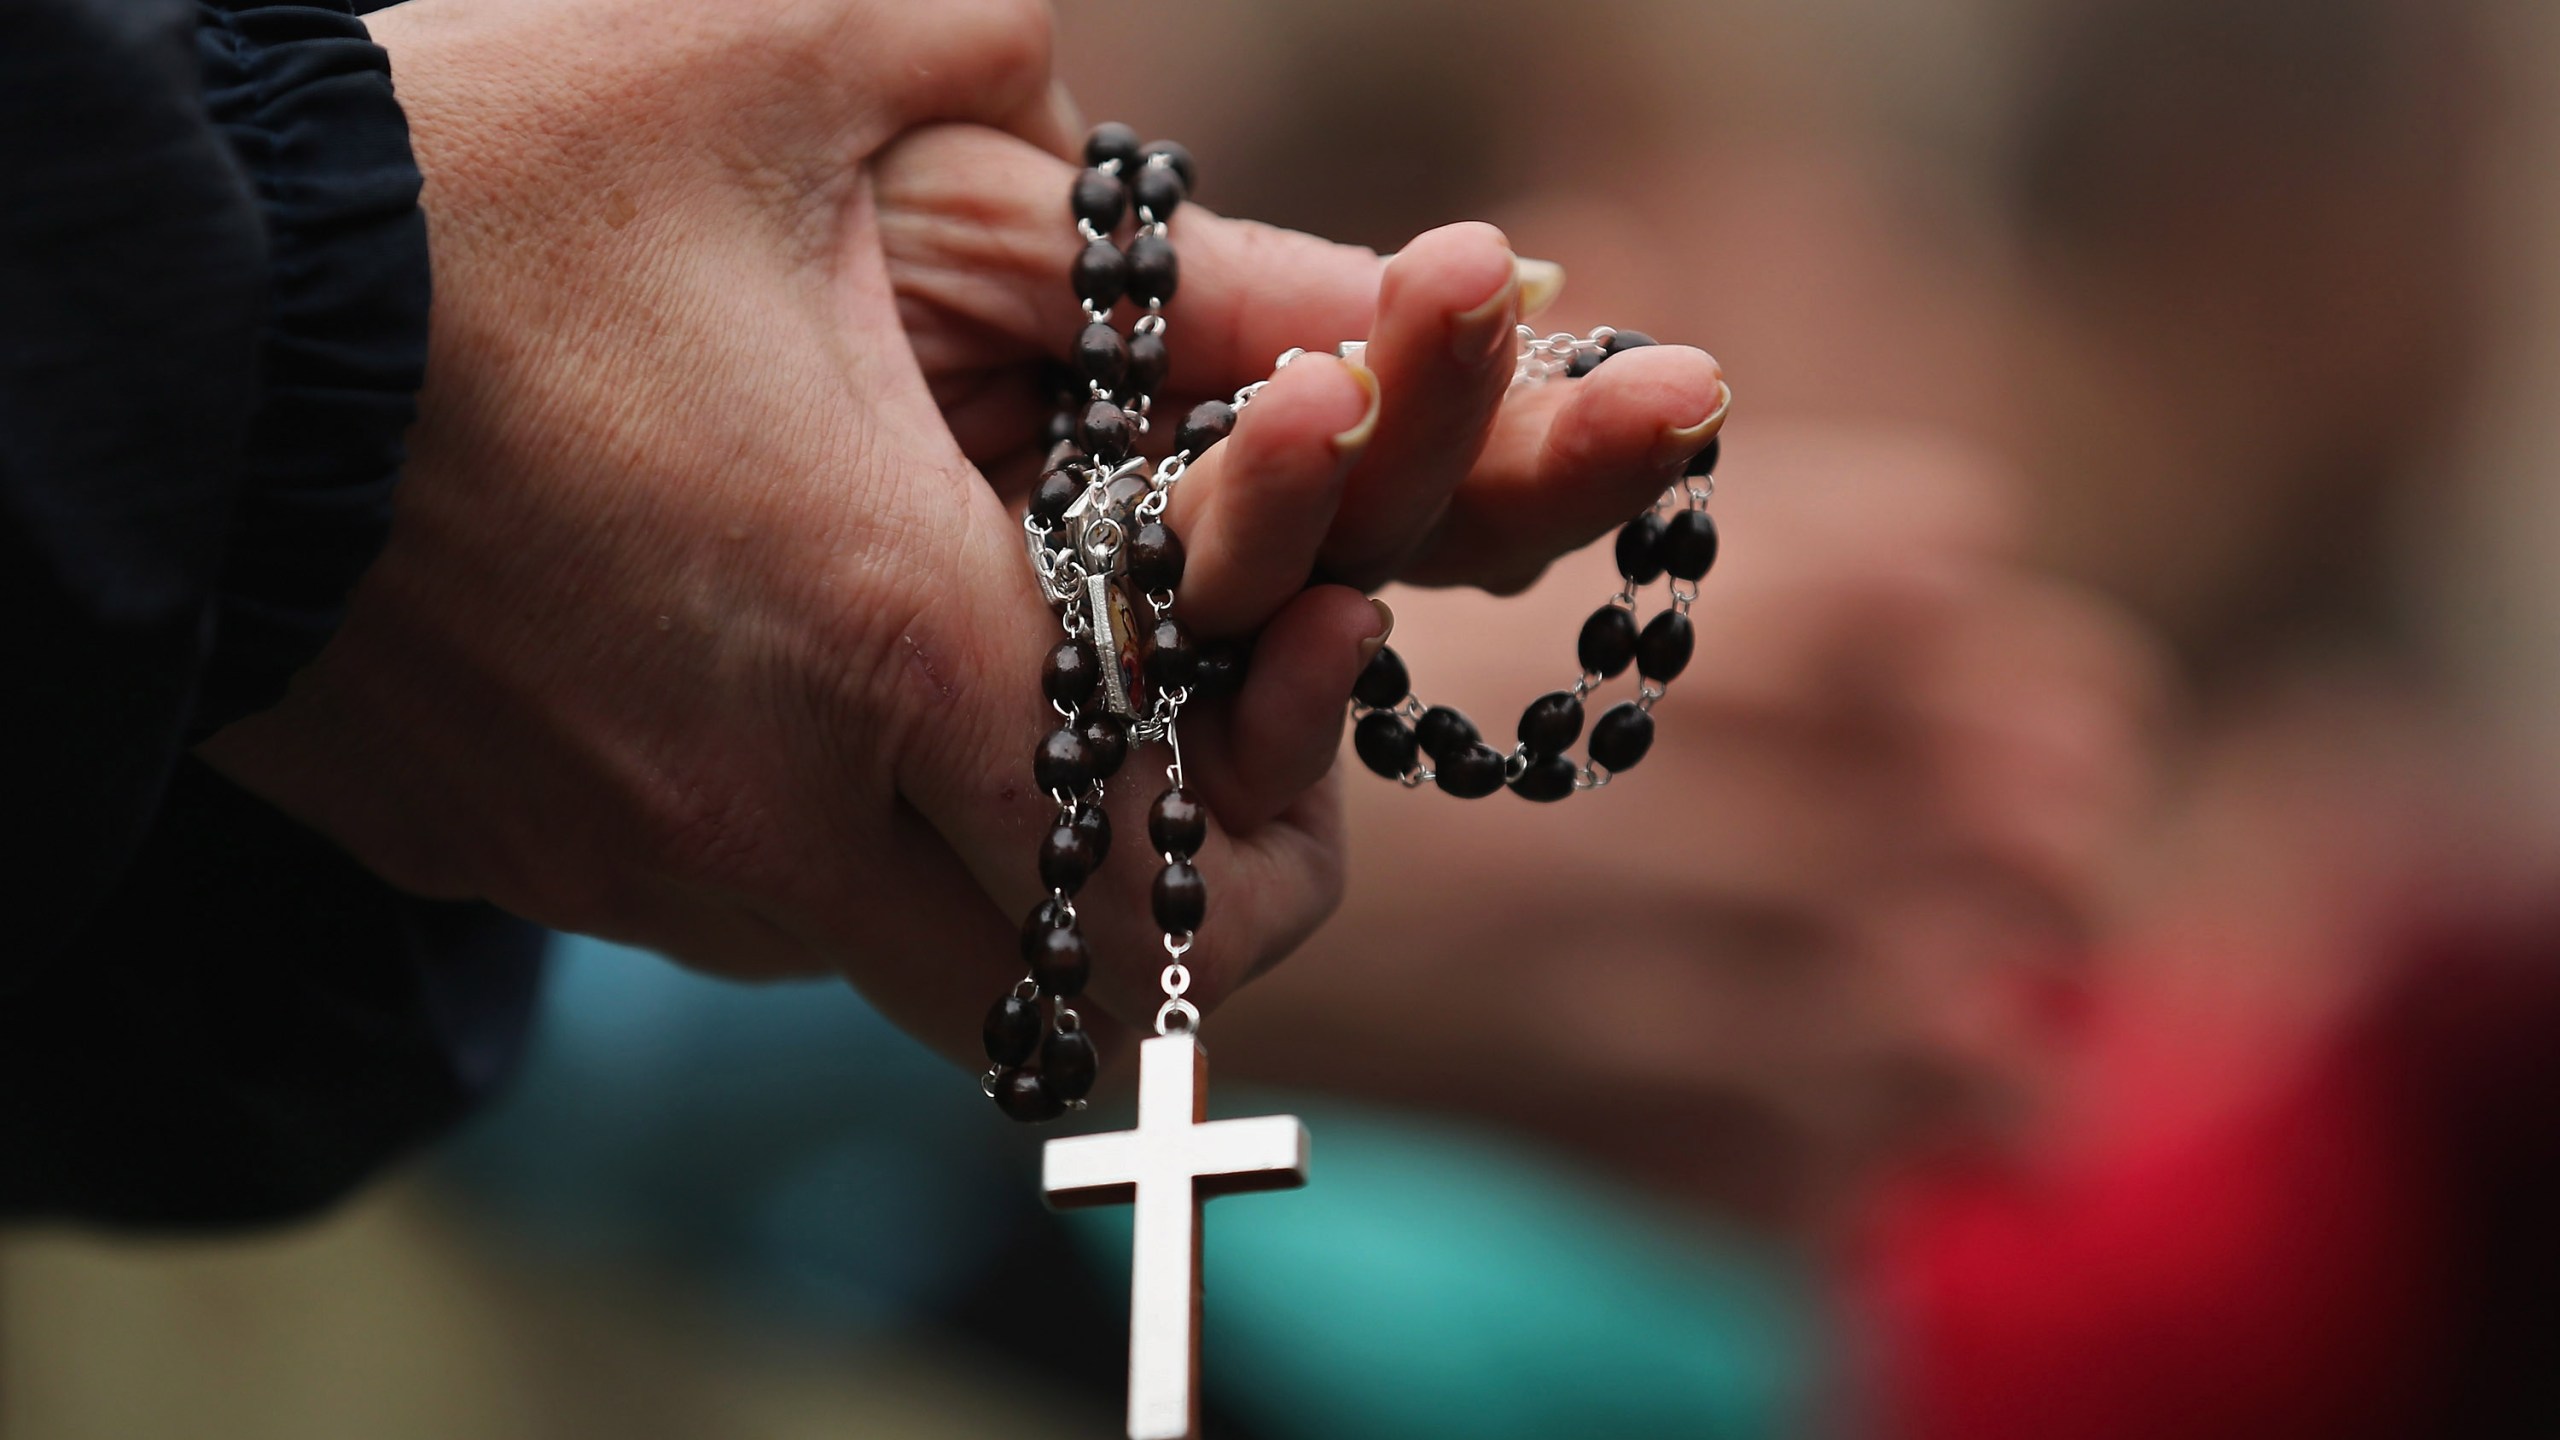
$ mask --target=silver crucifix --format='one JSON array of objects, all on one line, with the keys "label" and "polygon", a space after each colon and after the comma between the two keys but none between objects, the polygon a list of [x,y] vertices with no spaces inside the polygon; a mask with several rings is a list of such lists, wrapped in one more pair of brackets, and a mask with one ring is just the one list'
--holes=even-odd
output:
[{"label": "silver crucifix", "polygon": [[1293,1115],[1205,1122],[1205,1052],[1192,1032],[1179,1031],[1143,1041],[1140,1056],[1138,1121],[1135,1130],[1055,1139],[1045,1146],[1043,1186],[1051,1205],[1063,1209],[1134,1201],[1128,1432],[1132,1440],[1194,1440],[1198,1433],[1198,1355],[1201,1288],[1200,1202],[1215,1195],[1294,1188],[1306,1183],[1309,1143],[1307,1127]]}]

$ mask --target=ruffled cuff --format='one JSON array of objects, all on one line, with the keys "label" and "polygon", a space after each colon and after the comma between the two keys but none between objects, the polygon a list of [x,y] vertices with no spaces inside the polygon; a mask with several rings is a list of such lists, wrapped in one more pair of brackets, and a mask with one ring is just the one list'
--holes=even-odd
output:
[{"label": "ruffled cuff", "polygon": [[269,310],[261,345],[261,400],[252,422],[216,608],[214,648],[193,719],[198,737],[277,701],[290,675],[311,660],[337,627],[349,592],[383,545],[426,359],[430,288],[426,227],[405,118],[393,94],[387,56],[345,6],[207,4],[199,30],[208,107],[241,163],[265,218],[272,270]]}]

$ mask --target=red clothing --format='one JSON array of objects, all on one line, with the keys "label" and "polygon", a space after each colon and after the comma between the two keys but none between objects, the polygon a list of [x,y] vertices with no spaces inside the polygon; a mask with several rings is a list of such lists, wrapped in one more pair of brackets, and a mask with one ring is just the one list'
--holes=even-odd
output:
[{"label": "red clothing", "polygon": [[2120,1146],[2063,1169],[1942,1175],[1897,1198],[1878,1227],[1867,1287],[1884,1359],[1884,1407],[1892,1431],[1919,1440],[1956,1440],[2461,1435],[2560,1435],[2560,964],[2560,945],[2435,947],[2307,1069],[2200,1124]]}]

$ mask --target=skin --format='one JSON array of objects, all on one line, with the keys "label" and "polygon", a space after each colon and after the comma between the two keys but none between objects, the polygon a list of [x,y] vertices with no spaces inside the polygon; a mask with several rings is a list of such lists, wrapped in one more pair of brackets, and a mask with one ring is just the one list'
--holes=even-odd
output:
[{"label": "skin", "polygon": [[[437,252],[434,353],[392,537],[332,644],[283,704],[212,741],[213,762],[414,892],[485,899],[550,926],[636,942],[738,977],[841,972],[910,1030],[964,1055],[988,1000],[1021,975],[1014,931],[1038,893],[1032,855],[1051,808],[1031,787],[1028,757],[1050,718],[1033,678],[1054,635],[1023,559],[1017,513],[1043,413],[1040,365],[1070,341],[1067,129],[1047,76],[1047,10],[1014,0],[674,6],[549,1],[397,8],[374,16],[412,122]],[[1721,376],[1702,352],[1666,347],[1602,380],[1505,405],[1495,339],[1518,305],[1512,258],[1498,231],[1466,225],[1420,237],[1394,260],[1185,208],[1173,224],[1185,278],[1170,312],[1178,393],[1215,394],[1264,376],[1282,348],[1374,334],[1371,373],[1320,356],[1288,368],[1182,484],[1173,515],[1193,555],[1182,610],[1204,634],[1259,634],[1251,680],[1232,702],[1184,716],[1186,768],[1216,820],[1200,864],[1214,887],[1192,998],[1211,1004],[1299,942],[1336,903],[1344,862],[1333,770],[1344,697],[1384,617],[1354,588],[1309,577],[1514,585],[1643,503],[1705,439]],[[1089,1014],[1150,1016],[1158,963],[1137,843],[1157,755],[1140,753],[1113,788],[1118,855],[1083,895],[1097,964]]]}]

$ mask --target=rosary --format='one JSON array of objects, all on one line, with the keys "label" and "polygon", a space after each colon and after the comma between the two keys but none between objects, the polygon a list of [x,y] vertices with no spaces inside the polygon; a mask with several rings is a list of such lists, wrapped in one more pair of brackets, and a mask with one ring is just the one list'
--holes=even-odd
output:
[{"label": "rosary", "polygon": [[[1146,828],[1160,865],[1150,899],[1167,957],[1154,1036],[1141,1042],[1136,1129],[1053,1140],[1044,1148],[1043,1189],[1053,1207],[1134,1204],[1128,1432],[1132,1440],[1190,1440],[1197,1435],[1201,1201],[1213,1196],[1305,1184],[1309,1133],[1295,1116],[1206,1121],[1206,1064],[1186,961],[1207,911],[1208,888],[1193,860],[1207,836],[1207,809],[1185,789],[1177,719],[1190,700],[1232,692],[1245,664],[1238,648],[1198,642],[1174,613],[1186,555],[1164,514],[1185,468],[1227,435],[1265,381],[1195,407],[1177,428],[1171,454],[1152,463],[1135,452],[1168,365],[1165,312],[1180,278],[1167,223],[1197,181],[1191,155],[1172,141],[1141,144],[1129,126],[1105,123],[1090,134],[1069,206],[1084,245],[1070,272],[1087,321],[1073,347],[1082,389],[1052,425],[1052,448],[1023,520],[1028,556],[1063,633],[1043,664],[1042,690],[1061,720],[1033,753],[1034,781],[1059,807],[1037,853],[1044,898],[1021,931],[1026,976],[987,1013],[983,1089],[1009,1118],[1036,1123],[1082,1108],[1097,1077],[1097,1053],[1073,1006],[1091,970],[1074,897],[1111,848],[1103,791],[1137,746],[1163,743],[1170,758]],[[1580,629],[1577,679],[1527,705],[1508,753],[1486,742],[1465,715],[1415,699],[1402,658],[1383,646],[1356,681],[1354,752],[1377,775],[1475,800],[1504,788],[1541,803],[1602,786],[1643,759],[1653,742],[1652,710],[1693,654],[1692,604],[1718,550],[1708,510],[1720,441],[1711,439],[1660,501],[1620,529],[1614,553],[1624,584]],[[1614,353],[1655,342],[1625,329],[1541,336],[1521,325],[1513,388],[1584,376]],[[1638,692],[1591,724],[1585,761],[1567,753],[1585,730],[1585,699],[1634,665]],[[1671,604],[1638,629],[1639,588],[1668,575]],[[1124,338],[1110,317],[1124,297],[1143,311]],[[1352,341],[1336,353],[1357,363],[1366,343]],[[1125,217],[1135,221],[1125,249],[1113,239]]]}]

